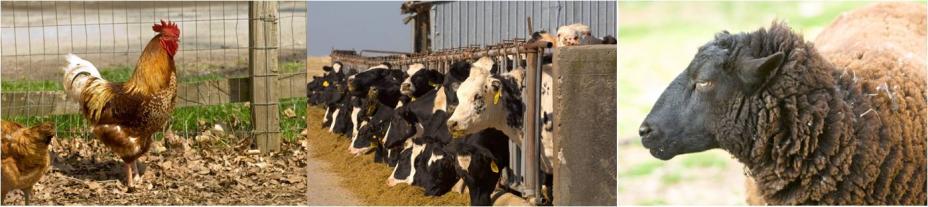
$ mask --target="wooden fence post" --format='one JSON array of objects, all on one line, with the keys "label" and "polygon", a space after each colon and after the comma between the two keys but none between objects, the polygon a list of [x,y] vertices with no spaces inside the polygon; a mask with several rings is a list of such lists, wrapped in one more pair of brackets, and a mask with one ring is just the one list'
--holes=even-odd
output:
[{"label": "wooden fence post", "polygon": [[280,136],[279,115],[277,87],[278,65],[278,19],[277,2],[269,1],[254,1],[249,3],[249,64],[252,94],[251,105],[251,116],[253,127],[253,134],[259,150],[263,153],[280,150]]}]

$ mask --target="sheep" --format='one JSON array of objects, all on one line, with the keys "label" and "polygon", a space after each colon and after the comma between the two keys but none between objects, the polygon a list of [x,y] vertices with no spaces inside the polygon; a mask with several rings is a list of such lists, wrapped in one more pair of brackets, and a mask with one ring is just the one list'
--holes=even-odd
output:
[{"label": "sheep", "polygon": [[[769,28],[750,33],[730,34],[726,31],[717,34],[714,40],[701,47],[689,66],[664,91],[639,129],[643,145],[657,158],[667,160],[677,155],[719,148],[726,150],[745,166],[747,175],[754,179],[758,193],[766,203],[783,205],[798,204],[893,204],[926,205],[926,199],[926,109],[925,38],[925,6],[920,4],[889,6],[880,4],[844,16],[823,32],[814,46],[795,33],[784,23],[774,22]],[[871,19],[886,22],[856,21],[851,18],[880,15]],[[888,7],[912,12],[886,12]],[[890,34],[899,38],[874,38]],[[878,29],[870,28],[875,22],[880,25]],[[870,29],[845,29],[865,26]]]}]

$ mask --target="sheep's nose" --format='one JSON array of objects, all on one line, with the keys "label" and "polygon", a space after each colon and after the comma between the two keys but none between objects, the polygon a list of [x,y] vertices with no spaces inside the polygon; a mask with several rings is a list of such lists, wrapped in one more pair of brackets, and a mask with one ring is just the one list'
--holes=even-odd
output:
[{"label": "sheep's nose", "polygon": [[452,121],[450,119],[447,123],[449,129],[454,130],[456,130],[456,128],[458,124],[456,121]]},{"label": "sheep's nose", "polygon": [[638,132],[640,136],[641,137],[643,138],[648,136],[649,135],[653,132],[653,130],[647,123],[643,123],[640,127]]}]

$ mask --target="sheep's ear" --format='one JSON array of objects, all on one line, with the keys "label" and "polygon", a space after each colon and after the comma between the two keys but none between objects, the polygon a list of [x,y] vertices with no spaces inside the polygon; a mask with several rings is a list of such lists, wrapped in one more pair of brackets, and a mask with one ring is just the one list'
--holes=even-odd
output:
[{"label": "sheep's ear", "polygon": [[783,52],[778,52],[763,58],[747,58],[739,62],[740,71],[739,75],[741,80],[748,85],[753,86],[759,86],[765,82],[770,74],[783,63],[784,57]]}]

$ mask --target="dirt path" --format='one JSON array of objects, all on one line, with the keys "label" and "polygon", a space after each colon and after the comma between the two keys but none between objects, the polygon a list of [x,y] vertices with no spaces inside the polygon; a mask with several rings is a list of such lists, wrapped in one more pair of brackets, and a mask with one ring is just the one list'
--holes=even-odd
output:
[{"label": "dirt path", "polygon": [[309,156],[306,160],[307,164],[307,184],[308,182],[307,193],[308,203],[310,206],[323,205],[350,206],[362,205],[361,200],[357,198],[355,194],[340,185],[342,181],[340,177],[332,172],[330,165],[326,162]]}]

